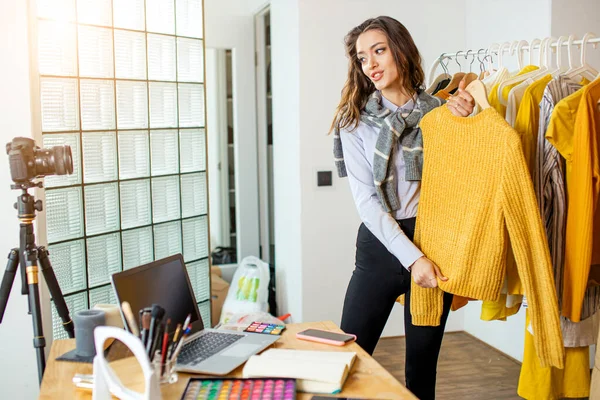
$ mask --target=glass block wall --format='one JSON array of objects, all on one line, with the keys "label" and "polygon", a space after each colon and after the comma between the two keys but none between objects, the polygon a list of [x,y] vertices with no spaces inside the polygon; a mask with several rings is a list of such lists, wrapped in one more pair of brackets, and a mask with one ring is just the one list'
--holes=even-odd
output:
[{"label": "glass block wall", "polygon": [[[110,284],[110,274],[178,253],[183,254],[205,325],[210,326],[209,256],[208,239],[204,73],[203,0],[36,0],[37,54],[40,92],[42,140],[44,147],[69,144],[73,150],[74,174],[67,176],[52,176],[45,179],[47,235],[50,258],[71,314],[99,303],[117,303]],[[54,339],[66,337],[60,319],[52,306]]]}]

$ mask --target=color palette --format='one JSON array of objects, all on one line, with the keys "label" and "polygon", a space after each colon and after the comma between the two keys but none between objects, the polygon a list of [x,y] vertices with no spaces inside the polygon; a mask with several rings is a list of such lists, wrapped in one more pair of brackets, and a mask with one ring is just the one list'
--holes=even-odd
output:
[{"label": "color palette", "polygon": [[295,379],[275,378],[239,379],[199,379],[191,378],[181,399],[184,400],[294,400],[296,397],[296,384]]},{"label": "color palette", "polygon": [[282,331],[285,329],[284,325],[269,324],[269,323],[254,322],[244,330],[245,332],[258,333],[277,335],[281,335]]}]

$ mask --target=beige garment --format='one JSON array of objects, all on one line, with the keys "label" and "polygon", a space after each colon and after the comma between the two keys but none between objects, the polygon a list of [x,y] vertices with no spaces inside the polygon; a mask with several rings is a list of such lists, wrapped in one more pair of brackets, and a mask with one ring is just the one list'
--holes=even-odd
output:
[{"label": "beige garment", "polygon": [[572,322],[566,318],[561,317],[561,328],[565,347],[585,347],[593,344],[597,344],[597,340],[600,324],[600,312],[598,312],[586,319],[576,323]]},{"label": "beige garment", "polygon": [[530,84],[534,82],[534,79],[529,78],[512,88],[508,96],[506,114],[506,120],[510,125],[514,127],[520,103],[527,88]]},{"label": "beige garment", "polygon": [[492,90],[493,86],[507,79],[511,74],[506,68],[502,67],[501,69],[495,71],[487,77],[482,80],[485,86],[489,97],[489,92]]}]

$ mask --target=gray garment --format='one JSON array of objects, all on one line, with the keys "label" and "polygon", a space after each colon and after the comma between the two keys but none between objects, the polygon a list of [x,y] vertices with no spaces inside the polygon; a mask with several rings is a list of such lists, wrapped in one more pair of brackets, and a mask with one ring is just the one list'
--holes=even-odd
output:
[{"label": "gray garment", "polygon": [[[395,144],[399,141],[406,166],[404,179],[408,181],[417,181],[421,180],[423,160],[423,145],[421,131],[418,125],[423,115],[442,104],[442,100],[421,90],[415,97],[415,106],[410,113],[393,112],[382,104],[382,96],[380,91],[375,91],[369,98],[365,107],[361,114],[361,122],[380,130],[373,158],[373,175],[378,197],[385,211],[389,212],[394,211],[402,206],[396,194],[397,178],[390,162],[393,157],[393,152],[396,148]],[[342,143],[339,136],[339,131],[336,131],[334,137],[334,158],[340,177],[347,176],[343,155]]]},{"label": "gray garment", "polygon": [[[553,267],[556,288],[560,310],[562,304],[565,244],[565,234],[567,215],[567,199],[565,173],[565,161],[557,150],[545,137],[555,105],[564,98],[583,87],[565,76],[561,75],[549,83],[546,88],[540,106],[540,118],[534,174],[534,184],[540,212],[545,226]],[[580,323],[574,323],[561,315],[561,325],[565,347],[584,347],[595,343],[598,324],[591,317],[597,312],[600,305],[600,287],[593,287],[586,290]]]}]

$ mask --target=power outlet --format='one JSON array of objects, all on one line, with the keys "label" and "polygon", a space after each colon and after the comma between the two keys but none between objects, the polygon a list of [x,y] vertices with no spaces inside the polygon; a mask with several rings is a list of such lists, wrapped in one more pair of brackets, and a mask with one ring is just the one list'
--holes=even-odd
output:
[{"label": "power outlet", "polygon": [[317,186],[321,187],[324,186],[332,186],[332,171],[318,171],[317,174]]}]

